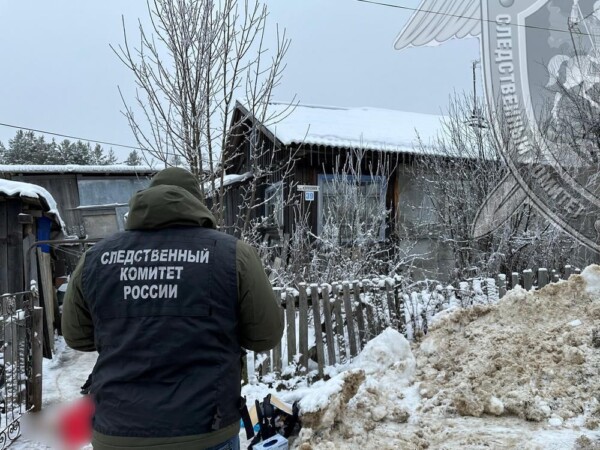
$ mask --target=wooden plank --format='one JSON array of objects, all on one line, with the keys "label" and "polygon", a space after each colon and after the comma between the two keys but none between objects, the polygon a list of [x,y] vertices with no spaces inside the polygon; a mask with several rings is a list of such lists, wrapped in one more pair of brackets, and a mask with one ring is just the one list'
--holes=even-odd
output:
[{"label": "wooden plank", "polygon": [[506,280],[506,275],[504,274],[499,274],[497,277],[498,290],[499,298],[501,298],[505,296],[507,291]]},{"label": "wooden plank", "polygon": [[306,288],[306,283],[299,283],[299,341],[300,363],[301,367],[308,368],[308,304]]},{"label": "wooden plank", "polygon": [[[274,348],[272,353],[273,353],[272,359],[273,363],[273,371],[277,373],[281,373],[282,365],[282,340],[280,340],[278,344]],[[284,315],[285,313],[282,307],[279,311],[281,323],[284,323]]]},{"label": "wooden plank", "polygon": [[524,289],[528,291],[532,289],[533,285],[533,272],[531,269],[527,269],[523,271],[523,285]]},{"label": "wooden plank", "polygon": [[564,279],[567,280],[568,280],[571,275],[573,271],[572,269],[573,269],[571,265],[565,265],[564,270]]},{"label": "wooden plank", "polygon": [[357,345],[355,328],[354,321],[354,315],[350,295],[350,286],[348,282],[343,282],[342,288],[343,290],[343,299],[344,307],[346,315],[346,325],[348,333],[349,346],[350,354],[354,358],[357,354]]},{"label": "wooden plank", "polygon": [[319,378],[323,378],[324,372],[324,362],[325,362],[321,319],[318,286],[317,284],[310,284],[311,292],[311,299],[314,323],[315,343],[317,351],[317,361]]},{"label": "wooden plank", "polygon": [[31,340],[32,361],[31,372],[28,382],[27,410],[34,412],[39,412],[42,407],[43,377],[42,369],[43,361],[43,308],[38,307],[34,307],[32,313],[32,322],[33,324]]},{"label": "wooden plank", "polygon": [[342,302],[340,294],[341,289],[340,285],[336,284],[333,288],[334,296],[334,314],[336,325],[335,327],[336,331],[336,335],[338,343],[338,354],[340,362],[345,362],[347,357],[347,350],[345,345],[344,330],[342,312]]},{"label": "wooden plank", "polygon": [[328,365],[336,365],[335,348],[335,342],[333,333],[332,310],[332,304],[331,306],[329,287],[328,285],[322,285],[321,289],[322,295],[321,295],[323,303],[323,312],[325,324],[325,329],[327,348],[327,354],[328,358],[327,361]]},{"label": "wooden plank", "polygon": [[46,325],[45,330],[48,339],[49,347],[52,353],[54,352],[54,292],[52,276],[50,254],[42,252],[41,248],[37,248],[38,263],[40,268],[39,276],[41,285],[40,289],[43,299],[43,305],[45,312],[45,321]]},{"label": "wooden plank", "polygon": [[285,304],[286,308],[286,318],[287,340],[287,349],[288,365],[292,363],[297,352],[296,350],[297,346],[296,339],[296,317],[295,298],[292,292],[289,289],[286,293],[286,300]]},{"label": "wooden plank", "polygon": [[[371,339],[377,335],[377,326],[375,322],[374,311],[374,307],[372,303],[365,304],[366,309],[366,313],[368,325],[369,335],[368,333],[367,341]],[[370,283],[367,279],[362,281],[364,295],[366,295],[370,287]],[[373,298],[373,296],[370,297]]]},{"label": "wooden plank", "polygon": [[399,329],[398,314],[395,305],[393,286],[390,281],[386,279],[385,282],[385,290],[388,310],[389,310],[391,326],[397,330]]},{"label": "wooden plank", "polygon": [[23,235],[22,231],[23,227],[18,221],[18,216],[21,211],[22,202],[17,199],[11,199],[6,202],[7,206],[7,244],[8,292],[11,293],[21,292],[25,290],[24,275],[24,267],[22,247]]},{"label": "wooden plank", "polygon": [[517,272],[512,272],[511,277],[511,288],[514,289],[518,284],[519,286],[519,273]]},{"label": "wooden plank", "polygon": [[7,293],[9,293],[8,284],[8,244],[7,239],[8,235],[7,222],[7,208],[8,202],[0,202],[0,295]]},{"label": "wooden plank", "polygon": [[539,268],[538,271],[538,288],[540,289],[546,286],[549,282],[549,277],[548,270],[544,268]]},{"label": "wooden plank", "polygon": [[359,352],[361,350],[366,342],[366,337],[367,333],[365,327],[365,320],[363,312],[364,308],[363,303],[360,296],[360,284],[358,280],[355,280],[352,286],[355,305],[354,309],[357,322],[359,343],[358,341],[359,348]]}]

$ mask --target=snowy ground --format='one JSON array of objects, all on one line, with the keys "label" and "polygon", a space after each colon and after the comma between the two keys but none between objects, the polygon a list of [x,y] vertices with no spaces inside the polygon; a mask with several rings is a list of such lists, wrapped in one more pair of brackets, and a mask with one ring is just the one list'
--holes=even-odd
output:
[{"label": "snowy ground", "polygon": [[[243,387],[250,404],[272,392],[287,403],[299,400],[302,413],[303,429],[291,447],[302,450],[319,449],[474,449],[577,450],[600,449],[600,267],[595,266],[565,282],[555,284],[533,294],[517,288],[496,305],[451,311],[438,317],[426,338],[418,343],[410,343],[390,328],[368,344],[360,355],[351,363],[328,368],[329,380],[308,385],[303,377],[281,381],[273,379]],[[44,362],[44,402],[46,411],[79,397],[79,390],[95,362],[96,355],[76,352],[64,347],[63,340],[57,340],[58,352],[54,360]],[[31,439],[26,434],[11,447],[15,449],[47,449],[52,447]]]}]

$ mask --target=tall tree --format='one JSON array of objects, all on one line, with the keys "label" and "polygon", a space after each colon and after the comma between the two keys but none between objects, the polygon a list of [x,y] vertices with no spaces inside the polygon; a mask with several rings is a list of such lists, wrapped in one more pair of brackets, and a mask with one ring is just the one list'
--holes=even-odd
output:
[{"label": "tall tree", "polygon": [[[204,196],[211,196],[214,213],[220,225],[223,221],[224,175],[235,152],[222,152],[231,141],[231,115],[237,97],[244,98],[249,114],[264,124],[278,120],[267,109],[275,87],[280,83],[284,66],[283,61],[290,44],[284,33],[277,32],[275,48],[268,51],[265,41],[267,14],[266,6],[258,0],[148,0],[148,9],[152,24],[150,31],[139,25],[140,41],[139,47],[132,47],[124,30],[124,43],[113,50],[134,76],[138,91],[134,107],[124,99],[125,113],[138,144],[148,156],[159,160],[167,166],[180,159],[198,177]],[[263,150],[252,144],[256,161]],[[250,194],[248,199],[257,199],[256,195]],[[247,121],[248,117],[243,117],[240,123]],[[257,132],[248,135],[258,137]]]},{"label": "tall tree", "polygon": [[136,150],[132,150],[134,151],[130,152],[128,157],[125,161],[125,164],[131,166],[138,166],[142,164],[142,159]]},{"label": "tall tree", "polygon": [[92,149],[91,144],[80,141],[72,142],[66,139],[57,144],[54,140],[47,142],[43,136],[37,136],[31,131],[18,130],[13,138],[9,140],[7,148],[0,144],[0,163],[7,164],[23,164],[54,165],[67,164],[90,165],[103,165],[114,164],[117,160],[112,150],[105,154],[103,148],[98,144]]}]

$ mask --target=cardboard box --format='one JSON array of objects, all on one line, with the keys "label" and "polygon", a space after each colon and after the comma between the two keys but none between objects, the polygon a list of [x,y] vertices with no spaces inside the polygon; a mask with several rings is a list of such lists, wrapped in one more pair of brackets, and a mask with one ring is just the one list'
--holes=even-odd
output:
[{"label": "cardboard box", "polygon": [[288,440],[284,437],[278,434],[264,441],[260,442],[253,447],[254,450],[288,450]]}]

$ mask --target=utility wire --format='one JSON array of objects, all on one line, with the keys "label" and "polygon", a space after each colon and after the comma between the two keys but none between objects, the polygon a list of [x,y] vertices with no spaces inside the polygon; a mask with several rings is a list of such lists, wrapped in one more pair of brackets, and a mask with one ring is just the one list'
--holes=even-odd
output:
[{"label": "utility wire", "polygon": [[105,141],[85,138],[69,135],[47,131],[26,127],[18,126],[10,124],[0,122],[0,126],[30,131],[40,133],[77,140],[82,141],[86,141],[106,145],[137,150],[142,150],[141,148],[133,146]]},{"label": "utility wire", "polygon": [[[417,12],[421,12],[429,14],[438,15],[484,22],[492,23],[496,24],[496,20],[487,19],[482,17],[478,18],[456,14],[447,13],[439,11],[425,10],[423,9],[405,6],[369,0],[355,0],[364,3],[388,7]],[[540,30],[576,34],[578,35],[592,37],[600,37],[596,34],[593,34],[582,32],[574,28],[570,29],[548,28],[534,25],[518,24],[512,23],[507,25]]]}]

